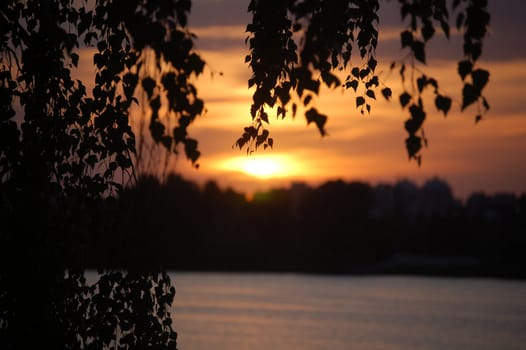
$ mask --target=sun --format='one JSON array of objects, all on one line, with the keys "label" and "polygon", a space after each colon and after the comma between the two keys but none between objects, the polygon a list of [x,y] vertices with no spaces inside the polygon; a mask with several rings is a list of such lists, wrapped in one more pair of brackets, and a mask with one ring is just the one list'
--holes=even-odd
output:
[{"label": "sun", "polygon": [[295,173],[295,168],[294,163],[287,156],[273,155],[247,155],[249,156],[231,158],[225,161],[222,166],[225,170],[238,171],[257,178],[262,179],[278,178],[289,177]]},{"label": "sun", "polygon": [[252,175],[256,177],[265,178],[274,176],[279,174],[280,168],[280,164],[276,160],[270,159],[258,159],[254,158],[252,159],[248,159],[244,162],[242,166],[242,170],[246,173]]}]

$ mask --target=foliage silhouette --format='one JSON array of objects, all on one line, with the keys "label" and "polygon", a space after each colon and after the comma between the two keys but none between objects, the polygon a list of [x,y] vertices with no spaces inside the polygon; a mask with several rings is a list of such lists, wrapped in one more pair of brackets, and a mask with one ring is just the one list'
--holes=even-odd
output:
[{"label": "foliage silhouette", "polygon": [[[143,88],[151,113],[150,130],[154,141],[175,152],[183,144],[185,155],[196,165],[199,154],[196,141],[188,136],[187,127],[204,108],[191,79],[202,72],[205,63],[193,50],[193,37],[186,28],[191,1],[166,1],[156,4],[145,1],[15,1],[7,0],[0,3],[0,70],[1,92],[0,147],[1,247],[0,298],[3,306],[0,318],[1,345],[7,348],[92,348],[156,346],[166,348],[176,348],[169,310],[174,294],[166,274],[152,263],[145,266],[123,266],[125,273],[104,272],[96,286],[86,287],[82,271],[86,265],[85,244],[93,236],[105,237],[119,228],[118,217],[107,216],[105,197],[116,197],[126,182],[134,178],[134,164],[141,161],[129,120],[131,106],[139,100],[134,96],[139,85]],[[95,49],[92,60],[96,70],[93,89],[88,93],[85,82],[73,78],[72,71],[79,65],[81,45]],[[167,115],[176,121],[171,131],[160,122],[159,113],[162,104],[166,105]]]},{"label": "foliage silhouette", "polygon": [[[392,91],[380,78],[376,71],[378,63],[376,53],[379,37],[378,32],[380,0],[322,1],[318,0],[282,1],[263,1],[251,0],[247,10],[252,13],[252,22],[247,25],[250,54],[245,59],[253,73],[248,82],[249,87],[255,87],[251,109],[252,125],[246,128],[234,145],[252,152],[261,146],[265,148],[274,146],[268,130],[269,119],[267,108],[276,107],[277,117],[286,118],[290,104],[293,118],[301,105],[306,106],[305,116],[308,124],[314,123],[322,136],[327,134],[326,127],[327,117],[312,106],[315,96],[320,94],[320,86],[324,85],[330,89],[342,86],[347,89],[352,89],[356,95],[356,107],[361,114],[370,113],[378,88],[387,101],[391,99]],[[402,23],[408,20],[407,27],[401,33],[401,48],[408,50],[407,56],[399,62],[392,62],[390,70],[398,69],[405,89],[400,95],[400,105],[409,110],[409,119],[404,123],[408,136],[406,143],[409,158],[421,162],[422,148],[427,142],[423,127],[426,116],[423,93],[430,86],[437,110],[447,115],[451,106],[452,99],[444,94],[435,78],[426,76],[421,67],[427,63],[426,46],[435,35],[436,27],[440,27],[446,38],[450,37],[450,10],[445,0],[399,0]],[[456,16],[456,27],[463,35],[463,56],[458,65],[458,72],[463,82],[461,111],[473,104],[478,103],[477,122],[489,109],[489,105],[482,93],[489,79],[489,71],[477,67],[490,19],[486,0],[467,1],[457,0],[452,2],[451,16]],[[406,67],[411,69],[410,91],[406,90]],[[342,83],[337,73],[348,71],[347,78]]]},{"label": "foliage silhouette", "polygon": [[[142,235],[133,236],[133,222],[144,230],[156,228],[161,238],[164,229],[154,220],[147,222],[124,200],[118,200],[125,185],[135,182],[135,167],[145,160],[129,122],[131,108],[142,95],[149,118],[149,130],[154,142],[177,154],[182,146],[185,156],[196,166],[200,154],[197,141],[189,136],[188,127],[205,109],[192,80],[203,72],[205,63],[193,48],[194,37],[186,27],[191,0],[146,1],[142,0],[101,0],[85,1],[63,0],[3,0],[0,4],[0,215],[1,225],[0,240],[0,343],[7,348],[109,348],[176,347],[176,334],[172,328],[169,310],[175,292],[162,266],[162,254],[168,254],[153,240],[144,248]],[[370,114],[372,102],[380,95],[391,100],[393,93],[376,75],[379,0],[337,1],[249,1],[248,10],[254,15],[247,27],[250,54],[245,58],[253,73],[248,85],[255,88],[251,110],[253,123],[235,144],[241,148],[273,147],[273,140],[265,126],[270,121],[266,108],[276,106],[278,116],[285,117],[290,106],[294,116],[300,103],[306,108],[305,117],[325,136],[328,117],[312,106],[322,84],[332,89],[342,85],[356,93],[356,108]],[[401,33],[402,47],[409,49],[408,61],[394,63],[404,81],[406,66],[419,74],[412,83],[418,89],[403,92],[398,99],[411,115],[405,124],[409,157],[420,162],[426,113],[421,95],[431,87],[437,109],[446,115],[451,107],[451,98],[442,93],[436,80],[421,73],[415,62],[427,62],[425,45],[433,36],[437,24],[449,38],[449,13],[444,0],[399,1],[403,19],[410,19],[409,28]],[[453,5],[457,18],[457,27],[464,35],[464,56],[457,69],[463,83],[461,110],[475,103],[482,107],[477,121],[490,106],[482,94],[490,74],[477,66],[489,20],[485,0],[454,0]],[[95,71],[94,88],[88,91],[87,82],[74,79],[73,71],[79,66],[81,46],[92,48]],[[102,250],[96,264],[101,273],[99,282],[88,286],[83,271],[98,250]],[[232,205],[225,233],[243,223],[236,211],[241,202],[235,193],[228,194]],[[200,236],[203,230],[189,230],[185,246],[223,243]],[[184,228],[191,228],[190,220],[203,224],[195,210],[202,202],[190,202]],[[274,230],[258,208],[249,214],[259,219],[267,233]],[[334,71],[349,69],[348,78],[341,82]],[[350,62],[354,46],[358,51],[362,64]],[[275,220],[286,225],[289,217],[276,215]],[[348,191],[367,192],[362,185]],[[135,245],[136,250],[126,251],[126,244]],[[246,240],[258,241],[258,236],[247,236]],[[207,194],[218,193],[209,185]],[[206,215],[217,215],[210,207]],[[115,257],[109,247],[120,253]],[[180,184],[172,177],[172,186]],[[184,213],[185,205],[176,208]],[[298,46],[295,36],[302,38]],[[209,231],[210,238],[218,231]]]}]

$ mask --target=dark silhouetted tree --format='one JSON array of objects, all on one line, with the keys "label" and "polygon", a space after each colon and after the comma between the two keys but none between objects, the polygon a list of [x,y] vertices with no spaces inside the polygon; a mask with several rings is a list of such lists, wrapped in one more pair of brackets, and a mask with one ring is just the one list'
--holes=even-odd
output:
[{"label": "dark silhouetted tree", "polygon": [[[204,108],[190,79],[203,71],[204,63],[193,50],[193,38],[186,28],[190,1],[53,1],[7,1],[0,3],[0,196],[1,200],[0,269],[0,342],[2,348],[82,348],[153,347],[176,348],[176,333],[172,330],[169,309],[175,292],[165,271],[145,262],[146,269],[130,268],[124,273],[105,273],[95,285],[87,286],[83,271],[86,261],[84,248],[91,235],[101,237],[123,233],[112,213],[110,198],[117,195],[127,181],[134,178],[134,162],[141,162],[129,119],[131,106],[139,100],[134,96],[139,86],[144,91],[151,118],[149,128],[154,141],[175,152],[181,144],[187,157],[195,163],[199,156],[196,141],[188,136],[187,127]],[[80,48],[85,46],[95,49],[92,60],[96,70],[93,90],[87,91],[87,82],[74,79],[72,73],[79,63]],[[159,111],[163,103],[175,125],[170,131],[160,122]],[[125,236],[114,238],[117,243],[127,240]]]}]

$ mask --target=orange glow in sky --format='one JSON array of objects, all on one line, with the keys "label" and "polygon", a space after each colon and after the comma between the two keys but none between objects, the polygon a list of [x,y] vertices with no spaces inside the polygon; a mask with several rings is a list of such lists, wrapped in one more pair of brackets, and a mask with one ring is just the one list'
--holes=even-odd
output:
[{"label": "orange glow in sky", "polygon": [[284,186],[296,180],[315,185],[331,179],[357,180],[375,184],[382,182],[392,183],[404,178],[420,184],[436,175],[449,182],[457,198],[464,198],[473,192],[526,192],[526,110],[524,102],[526,95],[526,51],[512,33],[526,28],[518,13],[526,12],[526,3],[514,0],[503,6],[489,2],[492,24],[480,66],[490,70],[491,76],[485,94],[492,108],[481,123],[475,124],[476,107],[460,112],[462,82],[457,73],[456,64],[462,57],[462,46],[459,35],[453,29],[451,43],[438,36],[428,48],[428,65],[420,67],[429,76],[436,77],[443,89],[453,97],[453,107],[446,118],[434,108],[433,100],[427,101],[427,116],[424,128],[430,145],[423,151],[422,167],[409,160],[404,142],[407,136],[403,125],[408,116],[398,103],[397,98],[404,88],[411,91],[411,86],[402,86],[397,71],[389,74],[391,60],[403,58],[399,40],[399,11],[385,10],[395,21],[381,16],[377,74],[393,89],[393,102],[386,102],[380,97],[373,103],[371,115],[361,115],[355,107],[353,91],[337,88],[333,90],[323,89],[314,106],[329,117],[327,125],[328,136],[322,138],[313,124],[308,126],[300,109],[295,119],[276,120],[272,111],[269,129],[274,140],[274,149],[260,150],[251,155],[232,146],[245,126],[250,125],[250,107],[253,90],[249,90],[247,82],[251,73],[243,58],[250,51],[244,41],[246,37],[245,29],[248,19],[246,0],[196,0],[193,5],[190,29],[197,34],[196,48],[207,63],[208,72],[198,79],[197,85],[208,110],[189,130],[192,136],[198,139],[202,153],[199,170],[195,170],[182,161],[178,161],[176,170],[191,179],[201,182],[211,179],[240,191],[251,192]]},{"label": "orange glow in sky", "polygon": [[261,179],[284,178],[288,178],[299,175],[299,166],[293,158],[284,155],[274,154],[254,154],[252,155],[240,156],[227,159],[219,165],[219,170],[232,171],[234,172],[239,171],[245,174]]},{"label": "orange glow in sky", "polygon": [[[526,11],[526,1],[508,0],[505,6],[496,1],[489,3],[492,18],[489,36],[479,65],[491,72],[490,80],[485,93],[492,109],[477,126],[473,119],[478,112],[474,106],[461,113],[460,107],[462,83],[457,73],[457,61],[463,58],[461,38],[452,27],[451,43],[445,40],[440,32],[428,47],[428,65],[419,67],[429,76],[437,78],[442,89],[453,97],[453,106],[446,118],[434,108],[433,101],[426,101],[427,118],[424,127],[429,144],[423,151],[423,161],[420,167],[413,161],[409,161],[405,147],[404,121],[408,118],[408,112],[400,107],[397,96],[405,89],[412,91],[410,85],[403,86],[397,71],[389,73],[390,62],[404,56],[399,39],[399,10],[384,12],[396,20],[381,17],[377,55],[379,76],[393,91],[393,101],[385,102],[381,96],[372,105],[371,115],[361,115],[355,107],[355,93],[339,88],[333,90],[323,89],[314,106],[329,117],[327,124],[328,136],[322,138],[314,125],[307,125],[301,109],[294,120],[291,116],[279,121],[271,110],[269,128],[274,141],[274,148],[249,154],[232,146],[251,121],[250,112],[253,90],[249,90],[247,81],[252,74],[243,59],[250,49],[245,44],[248,0],[193,0],[189,29],[197,35],[196,46],[198,52],[207,63],[205,73],[197,79],[196,85],[208,111],[189,127],[189,136],[198,139],[201,153],[199,169],[194,169],[182,154],[174,163],[173,170],[198,183],[214,179],[219,185],[247,193],[288,185],[293,181],[301,181],[314,185],[333,179],[365,181],[373,185],[379,183],[393,183],[401,179],[409,179],[419,184],[435,176],[449,182],[457,198],[464,198],[476,191],[483,191],[489,194],[499,192],[526,193],[526,48],[519,33],[526,29],[522,16]],[[93,62],[89,56],[84,62]],[[383,1],[382,7],[391,3]]]}]

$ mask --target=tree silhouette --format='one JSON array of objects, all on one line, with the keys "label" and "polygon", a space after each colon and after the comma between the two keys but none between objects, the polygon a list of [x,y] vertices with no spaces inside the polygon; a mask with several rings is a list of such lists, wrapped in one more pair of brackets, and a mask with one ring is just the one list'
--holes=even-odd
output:
[{"label": "tree silhouette", "polygon": [[[378,29],[380,0],[332,1],[309,0],[297,1],[262,1],[252,0],[247,8],[252,14],[252,22],[247,25],[250,53],[245,59],[254,73],[248,82],[249,87],[255,87],[251,109],[252,123],[236,142],[236,146],[250,152],[260,147],[272,147],[273,141],[267,128],[269,121],[267,107],[277,107],[277,117],[285,118],[290,106],[294,117],[300,105],[306,108],[305,117],[308,123],[314,123],[322,136],[326,134],[325,126],[328,117],[312,106],[312,102],[319,93],[321,84],[331,88],[342,86],[356,93],[355,104],[362,114],[371,112],[373,101],[381,94],[387,101],[392,99],[392,90],[376,75],[377,60],[376,53],[379,37]],[[418,64],[426,65],[426,46],[439,27],[449,40],[450,34],[450,11],[445,0],[399,0],[401,19],[410,21],[401,33],[401,47],[409,51],[405,59],[391,64],[391,70],[398,69],[402,82],[406,81],[406,69],[412,70],[410,75],[412,90],[402,92],[399,97],[400,105],[409,111],[409,117],[404,124],[407,132],[406,146],[409,157],[420,164],[422,146],[428,143],[422,127],[427,115],[423,100],[423,92],[429,88],[434,96],[435,107],[445,115],[450,111],[452,100],[440,88],[437,79],[427,76]],[[456,27],[463,35],[463,56],[458,63],[458,73],[463,82],[461,111],[473,104],[478,103],[477,123],[490,107],[482,92],[489,79],[489,71],[477,67],[490,19],[486,0],[455,0],[452,4],[452,15],[456,16]],[[348,71],[347,78],[342,82],[335,73]]]},{"label": "tree silhouette", "polygon": [[[193,48],[194,37],[186,26],[191,0],[95,0],[91,1],[57,0],[3,0],[0,4],[0,295],[0,343],[7,348],[51,347],[70,348],[145,347],[176,348],[176,333],[172,330],[169,309],[175,292],[163,268],[153,260],[130,265],[130,259],[106,258],[107,265],[100,266],[101,279],[91,286],[84,278],[86,241],[110,242],[117,246],[126,239],[127,226],[121,223],[129,218],[112,198],[119,196],[123,187],[136,179],[134,167],[146,156],[137,150],[136,138],[130,126],[130,107],[142,100],[149,117],[149,131],[154,142],[177,154],[182,146],[185,156],[196,166],[200,154],[195,140],[188,135],[188,127],[205,108],[191,80],[202,73],[205,63]],[[316,0],[261,1],[251,0],[247,6],[253,20],[247,25],[249,53],[245,59],[253,73],[248,86],[255,89],[251,109],[252,123],[234,145],[251,152],[259,147],[273,147],[268,129],[268,107],[277,107],[277,116],[286,117],[290,107],[294,116],[300,103],[306,108],[305,117],[325,135],[326,116],[310,105],[324,83],[330,89],[342,85],[356,92],[356,107],[363,113],[371,111],[372,103],[380,94],[390,101],[393,92],[376,76],[379,0],[328,1]],[[437,80],[424,74],[416,63],[426,63],[426,44],[434,36],[437,25],[449,37],[449,11],[444,0],[399,0],[402,20],[409,20],[408,28],[401,33],[401,43],[409,52],[406,60],[392,64],[404,81],[406,68],[412,69],[411,80],[418,89],[402,92],[398,102],[410,112],[405,127],[409,135],[406,141],[409,157],[420,162],[422,145],[426,142],[422,127],[426,116],[422,95],[428,88],[434,95],[435,107],[446,115],[451,107],[451,99],[441,91]],[[463,82],[461,110],[477,102],[481,111],[476,120],[490,108],[482,93],[490,74],[477,66],[489,22],[486,0],[455,0],[452,5],[457,27],[464,35],[463,56],[458,65],[458,72]],[[88,92],[87,82],[75,79],[73,73],[79,63],[81,46],[93,49],[94,87]],[[348,78],[341,82],[335,72],[349,70]],[[167,110],[168,123],[160,117],[161,110]],[[360,57],[361,63],[357,66],[350,57]],[[105,271],[109,268],[122,268],[124,272]]]},{"label": "tree silhouette", "polygon": [[[93,286],[87,286],[82,272],[86,263],[83,248],[90,236],[107,236],[119,231],[118,217],[108,217],[109,197],[118,195],[126,180],[134,177],[134,161],[141,161],[136,155],[135,137],[129,124],[129,110],[138,101],[134,94],[139,85],[144,91],[151,115],[150,129],[153,139],[173,151],[182,143],[186,156],[195,163],[199,155],[196,141],[188,137],[186,128],[204,108],[189,77],[201,73],[204,63],[193,51],[193,37],[185,30],[190,1],[165,1],[155,4],[144,1],[7,1],[0,3],[0,79],[1,83],[0,156],[1,203],[2,207],[0,298],[3,305],[0,321],[2,344],[9,348],[33,348],[48,345],[52,348],[142,346],[146,345],[175,348],[175,337],[168,308],[172,301],[174,292],[166,273],[150,264],[142,271],[134,266],[118,266],[127,270],[125,274],[107,273]],[[92,59],[96,69],[94,88],[88,93],[85,82],[73,79],[72,72],[78,65],[81,45],[96,49]],[[158,118],[161,103],[167,105],[168,114],[177,120],[176,126],[168,132]]]}]

